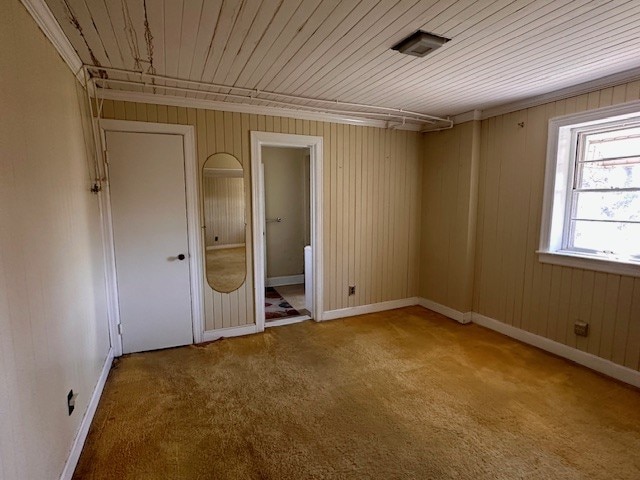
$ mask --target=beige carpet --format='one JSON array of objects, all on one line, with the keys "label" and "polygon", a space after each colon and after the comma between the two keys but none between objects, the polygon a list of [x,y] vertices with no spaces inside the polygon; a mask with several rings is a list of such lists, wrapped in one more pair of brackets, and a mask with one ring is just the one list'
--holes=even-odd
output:
[{"label": "beige carpet", "polygon": [[317,324],[309,322],[269,329],[266,333],[196,346],[130,355],[117,362],[110,375],[75,475],[77,479],[450,479],[640,479],[640,391],[472,324],[463,326],[418,306],[394,311]]},{"label": "beige carpet", "polygon": [[215,291],[227,293],[236,290],[244,283],[246,275],[246,250],[244,246],[243,247],[222,248],[206,251],[206,274],[208,283]]}]

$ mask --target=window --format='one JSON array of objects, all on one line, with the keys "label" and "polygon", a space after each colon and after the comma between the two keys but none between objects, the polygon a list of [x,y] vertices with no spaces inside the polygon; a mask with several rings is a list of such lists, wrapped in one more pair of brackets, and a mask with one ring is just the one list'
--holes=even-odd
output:
[{"label": "window", "polygon": [[540,260],[544,262],[636,276],[640,276],[640,104],[602,109],[553,119],[549,122],[549,135],[541,243],[539,252]]}]

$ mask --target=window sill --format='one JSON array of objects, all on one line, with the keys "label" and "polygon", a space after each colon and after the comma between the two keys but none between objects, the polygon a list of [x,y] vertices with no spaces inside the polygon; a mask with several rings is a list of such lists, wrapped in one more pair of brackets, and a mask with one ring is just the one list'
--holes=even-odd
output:
[{"label": "window sill", "polygon": [[640,264],[601,258],[562,251],[563,252],[537,251],[540,262],[545,263],[590,270],[609,273],[636,277],[640,277]]}]

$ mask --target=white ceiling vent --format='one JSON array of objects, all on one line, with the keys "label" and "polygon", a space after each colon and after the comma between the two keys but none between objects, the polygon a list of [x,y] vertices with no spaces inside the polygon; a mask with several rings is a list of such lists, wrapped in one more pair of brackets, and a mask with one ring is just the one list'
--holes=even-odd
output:
[{"label": "white ceiling vent", "polygon": [[406,54],[419,57],[423,57],[443,45],[450,40],[450,39],[419,30],[402,40],[392,47],[392,49],[400,52]]}]

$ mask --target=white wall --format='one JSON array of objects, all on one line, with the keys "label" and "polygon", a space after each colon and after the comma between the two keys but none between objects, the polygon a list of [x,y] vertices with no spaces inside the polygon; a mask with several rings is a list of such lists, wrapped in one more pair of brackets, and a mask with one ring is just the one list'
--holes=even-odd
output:
[{"label": "white wall", "polygon": [[304,270],[304,254],[305,238],[308,238],[309,216],[305,211],[309,204],[304,198],[309,192],[308,183],[309,179],[303,164],[308,161],[308,149],[271,147],[263,147],[263,155],[265,186],[265,215],[267,219],[282,218],[282,222],[268,222],[266,228],[266,244],[267,274],[268,278],[302,274]]},{"label": "white wall", "polygon": [[[81,90],[72,74],[18,0],[0,1],[0,236],[0,479],[51,479],[59,477],[108,352],[109,343],[105,310],[103,265],[97,197],[89,192],[90,179],[83,123],[87,118]],[[67,415],[66,396],[70,388],[79,394],[76,409],[72,416]]]}]

